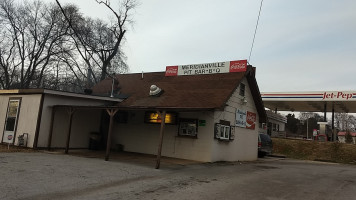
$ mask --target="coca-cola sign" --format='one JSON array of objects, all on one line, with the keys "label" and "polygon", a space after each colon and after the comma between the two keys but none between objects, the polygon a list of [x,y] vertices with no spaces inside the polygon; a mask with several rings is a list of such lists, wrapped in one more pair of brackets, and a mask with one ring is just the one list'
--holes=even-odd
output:
[{"label": "coca-cola sign", "polygon": [[166,76],[171,76],[190,75],[211,74],[223,73],[236,72],[243,72],[247,70],[247,60],[235,60],[237,61],[218,62],[214,63],[194,64],[187,65],[167,66],[166,69]]},{"label": "coca-cola sign", "polygon": [[254,113],[247,111],[246,122],[246,128],[249,129],[253,129],[253,130],[255,129],[256,117],[256,113]]},{"label": "coca-cola sign", "polygon": [[166,70],[165,76],[177,76],[178,72],[178,66],[168,66],[167,65]]},{"label": "coca-cola sign", "polygon": [[240,60],[236,61],[230,61],[230,67],[229,72],[241,72],[246,71],[247,65],[247,60]]}]

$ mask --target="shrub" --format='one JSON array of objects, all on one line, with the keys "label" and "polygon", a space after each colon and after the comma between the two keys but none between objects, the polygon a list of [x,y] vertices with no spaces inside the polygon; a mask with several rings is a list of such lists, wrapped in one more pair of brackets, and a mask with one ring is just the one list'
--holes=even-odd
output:
[{"label": "shrub", "polygon": [[350,130],[347,130],[345,134],[345,142],[349,144],[353,143],[353,138],[350,132]]}]

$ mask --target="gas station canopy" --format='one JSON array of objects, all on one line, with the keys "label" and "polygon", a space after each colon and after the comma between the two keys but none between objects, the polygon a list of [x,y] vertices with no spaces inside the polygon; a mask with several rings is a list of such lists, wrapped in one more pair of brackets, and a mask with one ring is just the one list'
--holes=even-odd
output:
[{"label": "gas station canopy", "polygon": [[356,91],[311,91],[307,92],[268,92],[260,93],[265,107],[272,110],[285,111],[313,112],[337,112],[356,113]]}]

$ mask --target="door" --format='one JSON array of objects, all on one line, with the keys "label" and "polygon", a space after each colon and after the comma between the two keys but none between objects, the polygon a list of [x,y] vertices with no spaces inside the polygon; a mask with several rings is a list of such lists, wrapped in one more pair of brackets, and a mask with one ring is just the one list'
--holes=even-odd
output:
[{"label": "door", "polygon": [[15,136],[16,132],[19,110],[21,99],[10,99],[9,102],[7,111],[7,115],[5,121],[5,127],[3,136],[2,141],[6,143],[13,144],[15,140]]}]

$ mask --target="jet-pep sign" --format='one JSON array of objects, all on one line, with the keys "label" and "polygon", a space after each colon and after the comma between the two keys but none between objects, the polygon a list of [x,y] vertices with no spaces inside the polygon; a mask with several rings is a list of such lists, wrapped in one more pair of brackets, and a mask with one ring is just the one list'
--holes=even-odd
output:
[{"label": "jet-pep sign", "polygon": [[353,98],[353,93],[341,92],[324,92],[323,96],[323,100],[328,99],[345,99],[347,100]]}]

